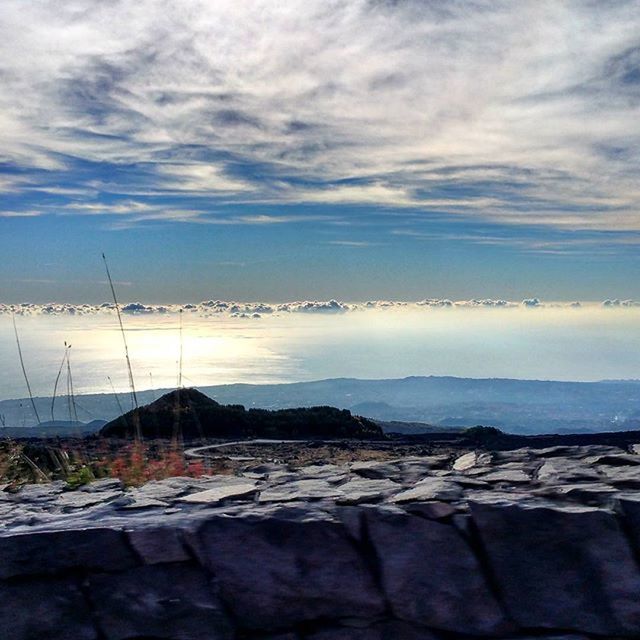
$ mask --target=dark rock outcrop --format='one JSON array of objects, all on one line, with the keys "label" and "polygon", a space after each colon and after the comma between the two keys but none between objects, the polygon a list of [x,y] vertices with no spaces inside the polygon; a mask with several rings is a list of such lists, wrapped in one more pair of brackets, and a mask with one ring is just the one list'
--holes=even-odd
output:
[{"label": "dark rock outcrop", "polygon": [[472,628],[476,634],[492,635],[509,629],[503,612],[491,593],[481,571],[480,566],[471,549],[457,529],[453,526],[410,515],[399,509],[366,509],[367,532],[376,552],[381,571],[382,583],[394,614],[399,618],[419,625],[466,634]]},{"label": "dark rock outcrop", "polygon": [[342,410],[331,407],[318,407],[276,410],[252,409],[246,410],[242,405],[222,405],[195,389],[190,388],[171,391],[150,404],[130,411],[105,425],[99,433],[104,437],[133,437],[137,429],[144,438],[164,438],[181,437],[186,439],[203,438],[262,438],[285,439],[312,438],[348,438],[363,439],[384,437],[382,429],[372,421],[353,415],[347,410]]},{"label": "dark rock outcrop", "polygon": [[107,640],[121,640],[146,637],[182,640],[233,640],[234,634],[216,590],[213,578],[200,568],[187,565],[169,563],[139,567],[123,573],[91,576],[87,584],[96,619]]},{"label": "dark rock outcrop", "polygon": [[576,630],[609,636],[624,635],[640,628],[640,576],[629,544],[613,514],[601,509],[577,506],[550,506],[504,503],[487,503],[471,502],[471,511],[506,605],[512,616],[521,626]]},{"label": "dark rock outcrop", "polygon": [[384,613],[383,600],[362,557],[352,543],[340,521],[331,515],[317,511],[312,516],[308,510],[299,506],[270,508],[228,516],[211,517],[189,540],[200,562],[218,578],[222,595],[243,627],[255,629],[273,629],[292,626],[300,622],[343,617],[374,618]]},{"label": "dark rock outcrop", "polygon": [[[614,488],[622,469],[640,475],[634,446],[627,451],[599,446],[498,452],[453,452],[447,457],[433,455],[392,460],[292,467],[283,463],[249,465],[238,475],[171,478],[128,489],[113,480],[102,480],[72,492],[59,483],[24,487],[16,492],[0,491],[0,638],[15,640],[360,640],[616,640],[640,638],[640,491]],[[594,494],[604,494],[593,507]]]}]

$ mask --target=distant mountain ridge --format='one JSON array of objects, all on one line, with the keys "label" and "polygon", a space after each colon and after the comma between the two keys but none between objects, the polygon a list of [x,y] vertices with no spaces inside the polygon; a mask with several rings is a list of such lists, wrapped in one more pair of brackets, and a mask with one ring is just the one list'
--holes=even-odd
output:
[{"label": "distant mountain ridge", "polygon": [[[637,427],[640,416],[640,381],[567,382],[495,378],[481,379],[446,377],[412,377],[398,379],[367,380],[346,378],[269,385],[235,384],[199,387],[200,391],[222,404],[241,404],[249,408],[275,409],[323,405],[346,409],[373,419],[391,422],[425,423],[436,426],[463,427],[479,424],[495,426],[507,432],[518,434],[535,434],[561,432],[577,433],[624,430]],[[113,393],[78,396],[78,413],[83,420],[102,419],[111,420],[121,413]],[[28,400],[0,400],[0,410],[8,427],[34,426],[35,422]],[[149,403],[167,390],[148,390],[138,392],[140,404]],[[50,398],[35,398],[40,415],[48,415]],[[123,407],[131,408],[129,393],[120,393],[117,398]]]}]

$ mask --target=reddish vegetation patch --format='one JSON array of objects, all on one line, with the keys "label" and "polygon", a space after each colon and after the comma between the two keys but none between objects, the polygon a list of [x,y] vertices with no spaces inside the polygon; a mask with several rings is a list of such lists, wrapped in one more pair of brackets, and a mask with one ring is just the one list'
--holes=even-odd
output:
[{"label": "reddish vegetation patch", "polygon": [[97,463],[106,471],[105,476],[121,479],[124,484],[132,486],[139,485],[151,480],[160,480],[165,478],[179,476],[198,477],[209,472],[202,460],[190,460],[185,457],[183,450],[176,445],[171,446],[166,449],[153,449],[145,443],[134,443],[122,448],[115,457],[105,459],[103,463]]}]

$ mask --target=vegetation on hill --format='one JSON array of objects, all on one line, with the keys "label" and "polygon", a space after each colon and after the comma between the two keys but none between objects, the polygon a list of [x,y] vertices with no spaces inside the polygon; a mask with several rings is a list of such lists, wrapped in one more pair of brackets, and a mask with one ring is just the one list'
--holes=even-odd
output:
[{"label": "vegetation on hill", "polygon": [[141,437],[146,438],[260,438],[283,439],[323,438],[348,438],[361,439],[384,438],[383,430],[371,420],[352,415],[350,411],[327,406],[278,410],[252,409],[247,410],[241,405],[222,405],[194,389],[178,389],[166,394],[151,404],[132,410],[107,424],[100,431],[101,436],[114,437],[133,437],[138,423]]}]

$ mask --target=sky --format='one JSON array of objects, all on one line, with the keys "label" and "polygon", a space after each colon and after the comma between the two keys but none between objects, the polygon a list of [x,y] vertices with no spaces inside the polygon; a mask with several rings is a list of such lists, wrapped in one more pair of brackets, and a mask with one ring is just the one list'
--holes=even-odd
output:
[{"label": "sky", "polygon": [[419,0],[127,0],[1,0],[0,5],[0,302],[97,304],[110,298],[100,254],[106,252],[122,300],[157,304],[223,300],[421,300],[426,298],[583,300],[640,299],[640,0],[547,0]]}]

